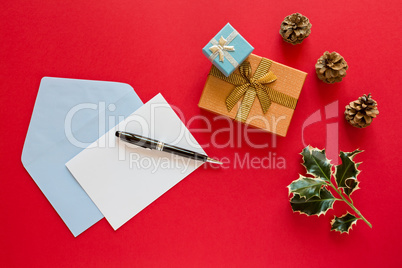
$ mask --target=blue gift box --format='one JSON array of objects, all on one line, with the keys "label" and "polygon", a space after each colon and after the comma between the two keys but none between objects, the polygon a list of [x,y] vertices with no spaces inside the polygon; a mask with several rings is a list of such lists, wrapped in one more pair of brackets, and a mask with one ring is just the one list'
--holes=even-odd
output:
[{"label": "blue gift box", "polygon": [[209,43],[203,48],[202,52],[225,76],[229,76],[251,53],[254,49],[228,22]]}]

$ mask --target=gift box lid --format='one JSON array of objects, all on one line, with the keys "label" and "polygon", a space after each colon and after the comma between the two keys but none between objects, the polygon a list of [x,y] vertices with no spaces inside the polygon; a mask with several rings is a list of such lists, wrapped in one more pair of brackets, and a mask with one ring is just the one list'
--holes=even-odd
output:
[{"label": "gift box lid", "polygon": [[[264,114],[260,100],[257,96],[250,104],[251,108],[244,123],[250,126],[285,137],[295,110],[307,73],[259,56],[252,54],[245,60],[251,65],[251,76],[254,77],[256,71],[259,67],[264,58],[265,62],[269,61],[271,63],[269,69],[278,79],[267,85],[270,89],[274,90],[269,95],[269,99],[272,99],[269,109]],[[227,81],[226,77],[212,66],[202,93],[198,106],[201,108],[220,115],[226,116],[232,119],[236,120],[238,112],[243,103],[245,94],[239,100],[231,110],[228,110],[227,103],[227,98],[236,87],[235,85]],[[274,92],[279,92],[293,99],[294,104],[292,108],[284,106],[275,100],[279,95]],[[238,67],[233,75],[240,75],[240,71]],[[222,75],[220,78],[215,75],[218,71],[218,76]]]},{"label": "gift box lid", "polygon": [[229,76],[251,53],[254,49],[228,22],[209,43],[203,48],[202,52],[225,76]]}]

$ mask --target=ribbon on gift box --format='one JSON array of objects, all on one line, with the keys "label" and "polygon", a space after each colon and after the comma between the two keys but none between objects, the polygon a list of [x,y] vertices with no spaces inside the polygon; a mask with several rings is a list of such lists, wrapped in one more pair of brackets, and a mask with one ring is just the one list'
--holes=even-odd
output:
[{"label": "ribbon on gift box", "polygon": [[225,57],[236,69],[238,65],[239,65],[237,61],[230,55],[228,51],[235,51],[235,50],[234,46],[228,46],[238,34],[239,33],[235,30],[225,39],[222,35],[218,41],[214,38],[209,42],[213,44],[212,45],[209,49],[212,53],[209,57],[210,62],[211,61],[212,63],[219,54],[219,61],[224,62]]},{"label": "ribbon on gift box", "polygon": [[257,96],[258,98],[264,115],[268,110],[272,102],[277,103],[288,108],[295,109],[297,103],[297,99],[269,87],[268,85],[276,81],[277,78],[273,72],[269,71],[272,61],[263,57],[253,76],[251,75],[252,71],[250,63],[246,61],[241,64],[239,68],[240,75],[233,72],[228,78],[213,65],[209,74],[236,86],[226,99],[226,106],[229,112],[231,111],[237,102],[244,96],[243,100],[237,113],[235,120],[242,122],[245,122],[248,116],[254,101]]}]

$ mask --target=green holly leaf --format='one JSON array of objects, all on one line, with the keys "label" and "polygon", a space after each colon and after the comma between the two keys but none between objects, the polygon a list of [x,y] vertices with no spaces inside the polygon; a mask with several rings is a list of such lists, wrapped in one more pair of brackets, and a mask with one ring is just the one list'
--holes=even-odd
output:
[{"label": "green holly leaf", "polygon": [[335,215],[334,219],[331,222],[331,230],[334,230],[343,233],[349,233],[349,231],[354,223],[355,225],[358,219],[358,218],[348,212],[346,214],[340,217],[336,217]]},{"label": "green holly leaf", "polygon": [[335,169],[335,176],[338,187],[343,188],[344,192],[349,196],[351,195],[353,191],[357,190],[359,182],[357,180],[357,175],[361,172],[357,169],[360,164],[353,161],[354,156],[361,152],[361,150],[356,150],[352,152],[340,152],[340,157],[342,161],[342,165],[337,165]]},{"label": "green holly leaf", "polygon": [[297,211],[302,214],[306,214],[310,216],[312,215],[316,215],[320,216],[321,214],[325,214],[329,209],[333,208],[333,203],[337,200],[325,187],[321,189],[319,197],[315,196],[309,199],[304,198],[297,194],[292,197],[290,201],[293,211]]},{"label": "green holly leaf", "polygon": [[349,196],[356,190],[360,189],[358,185],[359,183],[360,182],[356,180],[358,179],[351,178],[349,179],[347,179],[345,183],[347,187],[343,188],[344,193]]},{"label": "green holly leaf", "polygon": [[345,154],[353,160],[354,157],[359,153],[363,152],[363,150],[356,149],[355,151],[351,152],[345,152]]},{"label": "green holly leaf", "polygon": [[325,180],[325,181],[329,182],[331,178],[331,170],[333,165],[329,163],[331,161],[326,158],[325,149],[321,150],[314,148],[309,145],[305,148],[303,150],[301,154],[303,157],[303,161],[305,161],[301,164],[306,167],[307,173],[317,177],[319,177]]},{"label": "green holly leaf", "polygon": [[315,179],[307,177],[304,177],[300,175],[298,180],[293,181],[288,187],[289,189],[289,194],[292,193],[297,194],[301,197],[303,197],[307,199],[307,200],[315,196],[320,198],[320,191],[322,187],[322,185],[326,184],[324,180],[319,179]]}]

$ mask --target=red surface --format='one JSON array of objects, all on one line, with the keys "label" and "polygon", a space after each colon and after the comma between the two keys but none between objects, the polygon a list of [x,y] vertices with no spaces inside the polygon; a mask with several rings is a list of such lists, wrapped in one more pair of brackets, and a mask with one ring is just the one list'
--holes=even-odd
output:
[{"label": "red surface", "polygon": [[[205,1],[107,1],[103,0],[71,1],[2,1],[0,11],[1,25],[0,29],[1,141],[0,224],[1,230],[0,258],[2,267],[131,267],[135,266],[174,267],[308,267],[400,267],[401,224],[400,187],[400,83],[400,1],[289,1]],[[22,166],[20,158],[40,80],[44,76],[117,81],[131,84],[145,102],[160,91],[170,103],[179,107],[185,115],[185,124],[193,116],[201,114],[213,120],[214,116],[196,107],[211,63],[201,54],[201,49],[228,20],[255,48],[255,53],[309,73],[287,136],[277,139],[277,146],[273,148],[270,133],[252,133],[251,140],[255,143],[269,142],[270,148],[256,149],[244,143],[244,126],[230,134],[243,141],[243,145],[222,149],[210,146],[205,149],[212,156],[220,158],[227,156],[232,162],[236,154],[242,157],[247,153],[259,158],[275,153],[286,160],[286,169],[224,169],[200,168],[115,232],[104,219],[75,239]],[[324,118],[324,106],[338,100],[339,117],[312,124],[305,129],[305,141],[319,148],[326,146],[326,126],[330,123],[338,124],[340,150],[349,151],[359,148],[366,151],[356,158],[362,161],[360,179],[362,189],[353,194],[355,204],[373,225],[373,229],[359,221],[348,236],[330,231],[330,221],[335,213],[340,216],[347,208],[342,204],[335,204],[335,209],[318,218],[293,213],[289,205],[286,186],[304,172],[299,153],[302,149],[302,126],[306,119],[320,109]],[[345,104],[370,91],[379,104],[380,115],[368,129],[355,129],[346,123],[342,115]],[[340,52],[351,66],[343,83],[327,85],[317,79],[313,69],[316,61],[326,50]],[[283,42],[278,32],[282,18],[294,12],[299,12],[309,17],[313,25],[311,35],[301,45],[293,46]],[[193,133],[200,143],[211,144],[212,134]],[[223,121],[214,121],[212,132],[227,127]],[[229,139],[229,133],[222,133],[215,136],[221,144]],[[196,121],[189,129],[202,127],[201,121]]]}]

